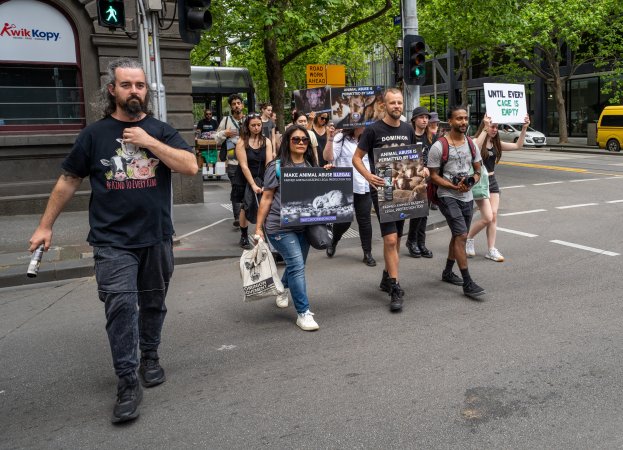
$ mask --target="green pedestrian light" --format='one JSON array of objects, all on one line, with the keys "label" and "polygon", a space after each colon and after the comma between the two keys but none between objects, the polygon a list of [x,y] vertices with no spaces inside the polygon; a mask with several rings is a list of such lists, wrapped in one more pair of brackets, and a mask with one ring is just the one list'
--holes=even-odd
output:
[{"label": "green pedestrian light", "polygon": [[112,29],[125,27],[125,15],[124,0],[97,0],[98,23],[100,26]]}]

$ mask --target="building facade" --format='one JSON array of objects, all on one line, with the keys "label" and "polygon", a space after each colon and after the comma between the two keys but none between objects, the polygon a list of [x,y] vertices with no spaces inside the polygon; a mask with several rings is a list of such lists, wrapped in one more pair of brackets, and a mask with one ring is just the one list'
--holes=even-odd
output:
[{"label": "building facade", "polygon": [[[471,127],[478,126],[485,112],[485,103],[483,83],[502,82],[499,77],[493,78],[486,76],[486,70],[490,63],[485,62],[471,66],[468,71],[468,95],[467,102],[462,101],[460,92],[462,79],[455,74],[458,67],[458,59],[452,50],[447,53],[426,61],[426,82],[420,89],[420,104],[439,113],[440,117],[445,121],[448,106],[459,103],[466,103],[469,107]],[[595,72],[594,67],[590,64],[585,64],[566,80],[564,93],[569,137],[586,137],[589,123],[596,123],[603,108],[609,104],[610,96],[601,92],[603,83],[601,74]],[[527,107],[531,115],[532,127],[550,136],[559,136],[558,115],[555,104],[554,96],[543,79],[535,77],[526,83],[527,99]],[[395,62],[389,59],[370,62],[370,75],[369,84],[383,84],[390,86],[395,84]],[[570,70],[568,66],[562,65],[561,74],[566,77]]]},{"label": "building facade", "polygon": [[[0,215],[37,213],[43,211],[51,190],[60,173],[60,163],[69,152],[80,129],[102,117],[94,102],[109,60],[119,57],[139,58],[136,2],[125,2],[125,30],[109,30],[98,25],[96,0],[0,0],[0,114]],[[164,2],[159,38],[162,73],[167,105],[167,122],[180,131],[188,143],[193,143],[193,121],[189,54],[192,46],[181,41],[174,16],[175,2]],[[179,203],[203,203],[202,175],[187,178],[174,173],[174,202]],[[69,211],[86,209],[90,192],[87,179],[68,207]]]}]

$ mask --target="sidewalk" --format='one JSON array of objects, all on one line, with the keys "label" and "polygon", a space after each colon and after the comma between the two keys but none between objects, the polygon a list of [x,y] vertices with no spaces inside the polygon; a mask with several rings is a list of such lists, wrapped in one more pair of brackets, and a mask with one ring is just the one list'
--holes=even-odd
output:
[{"label": "sidewalk", "polygon": [[[39,215],[25,215],[0,218],[0,227],[2,234],[0,241],[0,288],[5,287],[61,280],[65,279],[90,276],[94,275],[94,267],[91,248],[86,241],[89,228],[87,211],[62,213],[55,224],[52,248],[44,255],[37,278],[27,278],[26,273],[30,258],[30,254],[27,250],[29,239],[39,220]],[[176,265],[231,258],[239,258],[242,251],[238,246],[239,232],[232,227],[233,218],[231,212],[226,209],[229,203],[229,182],[221,181],[206,181],[204,185],[204,204],[173,205],[176,235],[174,239],[174,256]],[[382,260],[382,246],[377,219],[373,216],[373,252],[377,260]],[[445,220],[438,210],[429,212],[428,230],[445,226]],[[356,233],[347,233],[339,246],[359,246],[360,242]],[[356,221],[353,225],[353,231],[357,229]]]}]

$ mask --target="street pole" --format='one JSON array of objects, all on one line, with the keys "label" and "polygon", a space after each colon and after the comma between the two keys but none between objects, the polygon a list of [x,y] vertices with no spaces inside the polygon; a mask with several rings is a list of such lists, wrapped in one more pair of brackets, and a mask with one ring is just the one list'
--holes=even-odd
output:
[{"label": "street pole", "polygon": [[154,105],[154,116],[159,120],[166,122],[167,120],[166,95],[162,75],[159,43],[158,24],[159,8],[161,8],[161,2],[150,2],[146,5],[144,0],[137,0],[138,21],[139,31],[139,55],[146,74],[146,78],[154,95],[153,101]]},{"label": "street pole", "polygon": [[[404,36],[408,35],[418,35],[417,0],[402,0],[403,32],[403,42],[405,42]],[[409,85],[403,82],[404,92],[404,115],[409,119],[414,108],[420,105],[420,85]],[[403,61],[403,64],[407,64],[407,61]]]}]

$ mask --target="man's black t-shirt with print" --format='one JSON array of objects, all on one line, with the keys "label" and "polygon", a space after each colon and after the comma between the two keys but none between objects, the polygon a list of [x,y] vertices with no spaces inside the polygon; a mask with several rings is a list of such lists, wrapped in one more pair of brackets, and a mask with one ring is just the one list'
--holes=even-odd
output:
[{"label": "man's black t-shirt with print", "polygon": [[107,246],[127,248],[136,248],[152,246],[174,235],[171,217],[171,170],[148,150],[122,143],[123,129],[131,127],[140,127],[153,137],[174,148],[193,152],[176,130],[167,124],[149,116],[137,122],[122,122],[109,116],[83,129],[75,142],[72,150],[62,164],[63,169],[82,178],[89,176],[92,191],[89,208],[90,231],[87,240],[92,246]]},{"label": "man's black t-shirt with print", "polygon": [[379,120],[366,128],[362,134],[358,146],[359,148],[367,152],[370,164],[370,170],[374,175],[375,169],[374,148],[378,148],[396,146],[410,145],[416,143],[415,133],[412,127],[401,121],[399,126],[395,127],[386,124],[383,120]]}]

